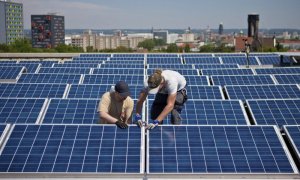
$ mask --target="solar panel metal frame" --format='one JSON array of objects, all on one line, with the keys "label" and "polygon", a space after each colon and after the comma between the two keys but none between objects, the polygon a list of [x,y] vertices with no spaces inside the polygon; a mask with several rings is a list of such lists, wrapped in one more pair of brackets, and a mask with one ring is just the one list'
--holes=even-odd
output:
[{"label": "solar panel metal frame", "polygon": [[[246,100],[246,103],[252,118],[256,125],[278,125],[281,129],[284,125],[300,125],[300,110],[299,110],[297,105],[299,104],[300,106],[300,99],[258,99],[256,100]],[[291,104],[287,104],[287,101],[291,101],[294,106],[290,106]],[[293,122],[292,124],[288,124],[288,122]],[[298,104],[296,104],[295,100],[296,102],[297,100]],[[276,106],[274,106],[273,102],[274,104],[275,102]],[[294,110],[297,109],[297,111]],[[298,124],[297,123],[298,120]]]},{"label": "solar panel metal frame", "polygon": [[76,84],[80,83],[83,76],[84,75],[76,74],[56,74],[38,73],[36,74],[30,73],[26,74],[24,74],[19,78],[18,83],[44,83],[42,84],[48,83],[67,84]]},{"label": "solar panel metal frame", "polygon": [[143,64],[144,66],[145,62],[146,61],[133,61],[119,60],[114,60],[112,61],[105,61],[105,64]]},{"label": "solar panel metal frame", "polygon": [[253,70],[257,73],[255,74],[300,74],[300,68],[298,67],[285,67],[283,68],[257,68]]},{"label": "solar panel metal frame", "polygon": [[147,67],[149,69],[171,69],[169,70],[176,69],[195,69],[193,65],[191,64],[148,64]]},{"label": "solar panel metal frame", "polygon": [[53,67],[49,68],[45,68],[41,67],[38,72],[38,73],[49,74],[88,74],[90,73],[92,68],[55,68]]},{"label": "solar panel metal frame", "polygon": [[182,59],[178,57],[164,57],[150,58],[148,57],[146,61],[148,65],[149,63],[149,65],[152,64],[183,64]]},{"label": "solar panel metal frame", "polygon": [[[300,126],[298,125],[284,125],[283,127],[283,131],[284,131],[287,137],[288,141],[291,145],[292,149],[296,155],[297,160],[300,161],[300,153],[299,149],[300,151],[300,145],[299,148],[297,145],[299,144],[299,142],[296,142],[294,141],[297,140],[299,141],[300,140],[295,137],[292,136],[294,136],[289,128],[297,127],[300,132],[299,127],[300,129]],[[296,143],[298,144],[296,145]]]},{"label": "solar panel metal frame", "polygon": [[53,65],[53,68],[76,68],[74,67],[79,68],[77,67],[82,68],[97,68],[99,65],[99,63],[78,63],[74,62],[72,63],[56,64]]},{"label": "solar panel metal frame", "polygon": [[[185,76],[199,76],[199,71],[196,69],[178,69],[172,68],[174,69],[161,69],[164,70],[171,70],[176,71],[182,75]],[[153,74],[156,69],[147,69],[147,75],[149,75]]]},{"label": "solar panel metal frame", "polygon": [[211,75],[212,84],[214,85],[218,85],[222,86],[227,85],[257,85],[272,84],[276,84],[276,83],[271,75]]},{"label": "solar panel metal frame", "polygon": [[123,68],[127,69],[128,68],[141,69],[145,69],[145,65],[143,64],[118,64],[112,63],[114,64],[110,63],[104,63],[100,64],[98,68]]},{"label": "solar panel metal frame", "polygon": [[187,54],[181,54],[181,57],[185,58],[188,57],[213,57],[213,55],[211,54],[200,53],[194,54],[190,53],[192,54],[189,53]]},{"label": "solar panel metal frame", "polygon": [[23,64],[25,63],[9,64],[1,64],[0,62],[0,67],[25,67],[26,69],[26,73],[33,73],[37,72],[37,71],[41,66],[41,64],[33,63],[27,63]]},{"label": "solar panel metal frame", "polygon": [[300,74],[273,74],[275,75],[271,75],[276,79],[274,80],[278,83],[276,84],[300,84]]},{"label": "solar panel metal frame", "polygon": [[145,74],[145,70],[144,69],[128,68],[124,69],[126,68],[94,68],[92,74],[114,74],[118,75],[116,74],[127,75],[125,74],[132,75],[143,75]]},{"label": "solar panel metal frame", "polygon": [[255,75],[254,71],[252,69],[242,68],[226,68],[224,69],[203,69],[199,70],[202,72],[199,74],[204,75],[210,75],[208,76],[215,75]]},{"label": "solar panel metal frame", "polygon": [[[243,57],[245,56],[241,57],[221,57],[222,59],[223,64],[232,64],[247,65],[247,57]],[[249,56],[249,65],[259,65],[259,63],[255,57],[251,56],[250,58]]]},{"label": "solar panel metal frame", "polygon": [[[16,83],[20,77],[21,77],[22,73],[26,72],[26,68],[23,66],[19,66],[1,67],[0,65],[0,83]],[[7,73],[9,74],[4,74]]]},{"label": "solar panel metal frame", "polygon": [[194,64],[195,69],[228,69],[235,68],[239,68],[239,65],[237,64]]},{"label": "solar panel metal frame", "polygon": [[200,57],[198,58],[193,57],[189,58],[185,58],[184,60],[185,64],[221,64],[221,62],[219,58],[220,57]]},{"label": "solar panel metal frame", "polygon": [[[235,126],[221,126],[217,125],[213,126],[207,126],[188,125],[184,126],[180,125],[178,126],[160,126],[151,131],[147,133],[147,165],[148,163],[146,174],[150,177],[168,178],[173,177],[179,178],[180,177],[188,178],[186,177],[195,178],[199,178],[199,175],[208,175],[212,178],[225,178],[223,177],[232,178],[243,178],[247,177],[252,178],[254,177],[259,178],[276,178],[274,177],[288,178],[297,177],[299,172],[293,160],[289,151],[288,151],[283,139],[277,127],[275,126],[245,126],[241,125]],[[182,158],[179,159],[181,160],[177,160],[178,156],[188,154],[192,163],[193,158],[191,157],[191,153],[199,153],[195,151],[191,152],[191,147],[188,147],[189,151],[185,153],[184,149],[180,150],[179,147],[184,146],[187,142],[189,144],[192,139],[188,140],[189,141],[181,144],[179,141],[183,137],[175,136],[178,134],[182,134],[180,131],[180,127],[186,127],[187,131],[185,132],[195,132],[192,130],[188,130],[188,128],[197,127],[200,134],[200,129],[201,128],[214,128],[223,127],[228,143],[229,143],[225,128],[235,127],[235,128],[239,134],[239,129],[244,128],[248,128],[252,136],[254,130],[251,131],[250,128],[254,129],[273,128],[276,135],[276,141],[278,140],[279,145],[282,152],[285,156],[289,162],[290,168],[293,172],[286,173],[274,172],[253,172],[255,173],[247,172],[203,172],[199,173],[191,172],[180,172],[177,170],[177,172],[163,172],[164,168],[161,172],[150,172],[150,165],[149,160],[157,161],[149,156],[157,157],[161,153],[162,158],[168,155],[172,156],[166,160],[162,159],[162,166],[156,169],[161,169],[165,166],[163,163],[165,161],[169,162],[168,166],[172,166],[177,169],[181,162],[182,163],[187,162]],[[158,146],[154,146],[156,152],[150,151],[151,146],[150,141],[151,135],[154,136],[154,132],[152,131],[161,132],[161,136],[167,136],[169,139],[169,141],[175,141],[173,143],[165,144],[166,146],[164,149]],[[175,143],[176,148],[175,148],[175,153],[180,155],[175,155],[175,163],[170,163],[174,161],[174,155],[173,157],[171,149],[174,149],[171,145]],[[234,170],[237,171],[235,166],[237,159],[232,159]],[[209,147],[206,139],[205,145],[201,145],[202,148]],[[258,139],[258,137],[252,137],[254,144]],[[247,154],[243,153],[246,158],[250,158],[249,157],[250,150]],[[216,145],[211,147],[216,149],[216,153],[219,154],[218,150]],[[264,155],[261,152],[256,155],[260,157]],[[164,139],[157,138],[155,138],[163,143]],[[230,152],[230,156],[232,156],[230,147],[233,146],[234,148],[234,144],[229,146]],[[206,161],[205,157],[209,156],[204,154],[204,149],[203,151],[204,158],[204,162]],[[240,136],[239,141],[245,143],[243,139]],[[246,159],[247,164],[250,172],[250,167],[248,163],[248,159]],[[201,134],[200,135],[200,139],[202,143],[203,140]],[[231,142],[235,137],[229,137]],[[169,128],[171,133],[169,135],[167,128]],[[221,160],[218,158],[222,155],[218,155],[217,161]],[[251,165],[254,166],[254,161],[252,160]],[[221,169],[223,165],[219,163],[218,163]],[[174,130],[178,130],[175,135],[174,133]],[[269,141],[266,136],[265,134],[264,138]],[[243,151],[248,145],[246,147],[242,146]],[[269,144],[265,146],[271,148]],[[256,151],[259,146],[255,146]],[[216,132],[211,135],[215,136]],[[215,140],[213,143],[211,144],[216,144]],[[272,143],[272,147],[276,145]],[[191,169],[195,169],[190,165]],[[280,160],[276,165],[279,164]],[[195,140],[194,144],[197,142]],[[212,152],[214,155],[214,150]],[[156,162],[156,167],[158,166]],[[208,153],[210,150],[207,150]],[[185,140],[184,136],[183,140]],[[220,142],[217,143],[220,144]],[[219,170],[222,171],[222,169]]]},{"label": "solar panel metal frame", "polygon": [[210,85],[209,76],[205,76],[201,75],[202,76],[185,76],[186,81],[188,86],[193,86],[193,85],[197,86],[204,85]]},{"label": "solar panel metal frame", "polygon": [[[135,85],[133,84],[139,85],[144,83],[144,75],[140,76],[141,75],[106,75],[93,74],[89,75],[84,75],[84,77],[82,83],[83,84],[107,84],[114,85],[117,81],[121,81],[121,80],[125,81],[128,85]],[[100,81],[99,79],[100,77]]]}]

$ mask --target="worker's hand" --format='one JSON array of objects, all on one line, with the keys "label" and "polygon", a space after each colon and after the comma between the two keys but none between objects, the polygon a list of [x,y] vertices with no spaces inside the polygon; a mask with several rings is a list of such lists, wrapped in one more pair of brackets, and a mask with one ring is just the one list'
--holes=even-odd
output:
[{"label": "worker's hand", "polygon": [[142,116],[140,114],[136,114],[134,119],[134,123],[138,125],[137,126],[141,128],[143,125],[144,124],[142,120]]},{"label": "worker's hand", "polygon": [[159,122],[158,120],[153,120],[153,122],[148,124],[146,129],[151,130],[157,126],[158,126]]},{"label": "worker's hand", "polygon": [[124,129],[128,128],[128,125],[122,121],[120,120],[116,121],[115,123],[119,128]]}]

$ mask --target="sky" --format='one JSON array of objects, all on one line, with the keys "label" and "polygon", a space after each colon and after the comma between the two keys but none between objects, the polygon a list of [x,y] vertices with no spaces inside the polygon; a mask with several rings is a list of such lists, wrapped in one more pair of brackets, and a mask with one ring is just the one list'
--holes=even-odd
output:
[{"label": "sky", "polygon": [[24,21],[25,29],[30,29],[30,18],[32,14],[39,14],[56,13],[65,17],[65,29],[151,29],[152,27],[155,29],[185,29],[189,27],[193,29],[206,29],[208,26],[213,29],[218,27],[221,21],[225,29],[236,28],[247,29],[247,15],[255,13],[260,15],[259,28],[269,29],[274,28],[289,28],[300,29],[300,0],[12,0],[15,2],[19,2],[23,3],[24,13]]}]

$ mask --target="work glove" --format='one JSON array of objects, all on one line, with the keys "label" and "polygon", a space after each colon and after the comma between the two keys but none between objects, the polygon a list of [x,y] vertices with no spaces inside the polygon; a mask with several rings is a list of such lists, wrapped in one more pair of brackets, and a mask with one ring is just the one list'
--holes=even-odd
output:
[{"label": "work glove", "polygon": [[146,129],[151,130],[157,126],[158,126],[159,122],[158,120],[153,120],[153,122],[148,124]]},{"label": "work glove", "polygon": [[144,122],[142,120],[142,116],[138,114],[135,115],[134,123],[138,125],[137,126],[141,128],[143,126]]},{"label": "work glove", "polygon": [[124,129],[128,128],[128,125],[122,121],[120,120],[116,121],[115,123],[119,128]]}]

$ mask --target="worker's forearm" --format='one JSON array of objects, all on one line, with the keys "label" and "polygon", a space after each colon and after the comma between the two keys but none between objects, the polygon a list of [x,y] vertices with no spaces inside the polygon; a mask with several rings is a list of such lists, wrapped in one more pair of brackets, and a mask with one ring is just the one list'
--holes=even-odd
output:
[{"label": "worker's forearm", "polygon": [[174,107],[174,105],[166,105],[162,112],[160,114],[157,118],[156,120],[160,121],[160,122],[165,119],[166,116],[171,112]]},{"label": "worker's forearm", "polygon": [[142,111],[143,103],[144,102],[139,100],[137,103],[136,109],[136,113],[141,115]]},{"label": "worker's forearm", "polygon": [[100,118],[107,122],[107,123],[112,124],[113,124],[117,121],[119,120],[111,116],[107,113],[103,112],[100,112]]}]

